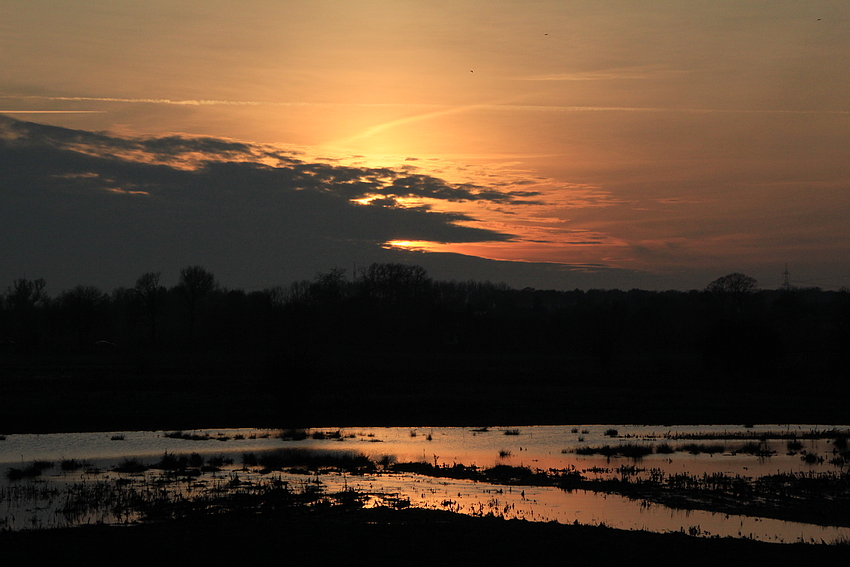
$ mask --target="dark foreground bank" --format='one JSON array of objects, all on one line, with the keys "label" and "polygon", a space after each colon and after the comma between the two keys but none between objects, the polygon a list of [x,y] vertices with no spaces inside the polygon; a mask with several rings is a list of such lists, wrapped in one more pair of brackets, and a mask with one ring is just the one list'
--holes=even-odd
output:
[{"label": "dark foreground bank", "polygon": [[271,517],[248,517],[232,515],[127,527],[92,526],[81,528],[0,534],[0,546],[4,560],[14,565],[17,560],[40,563],[80,558],[87,564],[132,564],[261,563],[317,565],[535,565],[588,562],[598,565],[620,564],[639,558],[654,565],[717,565],[720,561],[769,565],[825,563],[843,565],[850,556],[850,545],[773,544],[736,539],[702,539],[679,534],[659,534],[594,527],[470,517],[443,512],[421,510],[361,509],[341,511],[332,510]]}]

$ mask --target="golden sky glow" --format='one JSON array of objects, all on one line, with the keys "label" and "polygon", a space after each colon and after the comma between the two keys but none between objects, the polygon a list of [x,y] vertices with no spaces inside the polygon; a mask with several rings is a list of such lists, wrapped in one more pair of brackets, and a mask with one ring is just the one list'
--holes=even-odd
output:
[{"label": "golden sky glow", "polygon": [[820,279],[830,285],[850,285],[850,4],[844,0],[744,0],[678,1],[582,0],[498,1],[314,0],[197,1],[11,0],[0,5],[0,107],[18,119],[125,136],[182,134],[212,136],[296,150],[305,158],[369,167],[393,167],[497,191],[536,193],[503,202],[408,197],[394,203],[465,216],[458,224],[512,235],[511,239],[489,242],[395,242],[409,249],[454,252],[491,259],[632,270],[665,278],[667,288],[691,288],[732,270],[752,274],[768,287],[779,284],[786,261],[800,280]]}]

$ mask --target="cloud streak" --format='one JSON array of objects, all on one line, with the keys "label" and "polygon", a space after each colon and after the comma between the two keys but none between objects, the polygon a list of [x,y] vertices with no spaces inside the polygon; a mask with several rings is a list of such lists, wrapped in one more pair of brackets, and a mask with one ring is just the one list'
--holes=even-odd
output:
[{"label": "cloud streak", "polygon": [[36,95],[4,95],[0,98],[27,100],[37,100],[61,102],[98,102],[166,105],[183,106],[267,106],[290,107],[342,107],[403,108],[417,107],[426,108],[440,108],[446,105],[430,104],[383,103],[350,103],[287,101],[262,101],[240,100],[201,99],[136,98],[116,97],[51,96]]},{"label": "cloud streak", "polygon": [[[395,126],[460,113],[476,111],[490,111],[513,112],[521,111],[544,112],[622,112],[720,114],[763,114],[767,115],[798,114],[830,114],[843,115],[850,114],[849,109],[783,109],[667,107],[564,105],[504,104],[487,103],[463,105],[396,103],[311,102],[307,101],[269,101],[197,99],[133,98],[40,96],[34,95],[18,96],[6,95],[0,98],[25,100],[30,99],[61,102],[99,102],[189,106],[297,107],[336,108],[352,107],[367,108],[411,108],[432,109],[428,112],[386,122],[371,127],[348,141],[370,136]],[[587,79],[567,78],[570,74],[518,79],[523,80],[555,81],[564,80],[598,80],[590,78],[596,74],[590,73]],[[31,113],[102,113],[107,111],[75,111],[56,110],[52,111],[0,111],[0,113],[24,112]]]},{"label": "cloud streak", "polygon": [[0,109],[0,114],[99,114],[104,113],[107,111],[97,110],[6,110]]},{"label": "cloud streak", "polygon": [[662,69],[650,67],[634,67],[628,68],[586,71],[578,71],[537,75],[518,77],[514,80],[525,81],[589,81],[612,80],[636,80],[648,79],[653,77],[680,74],[688,71],[668,69]]}]

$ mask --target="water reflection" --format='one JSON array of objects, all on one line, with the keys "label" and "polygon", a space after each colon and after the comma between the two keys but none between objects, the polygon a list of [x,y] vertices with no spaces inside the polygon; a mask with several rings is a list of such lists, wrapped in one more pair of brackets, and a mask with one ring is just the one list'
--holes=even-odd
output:
[{"label": "water reflection", "polygon": [[[420,461],[439,467],[461,464],[484,468],[502,465],[545,470],[577,470],[589,479],[607,479],[630,475],[740,475],[752,478],[768,474],[847,470],[836,436],[823,434],[826,428],[807,425],[746,427],[615,427],[597,425],[484,428],[381,428],[327,429],[287,432],[248,429],[183,432],[132,432],[38,435],[8,435],[0,443],[0,529],[23,529],[105,521],[134,521],[132,513],[110,518],[103,511],[89,510],[76,515],[56,514],[68,488],[82,483],[104,492],[117,483],[141,492],[161,485],[162,470],[123,474],[114,470],[119,462],[134,459],[149,464],[162,460],[164,454],[192,456],[206,464],[215,458],[222,466],[180,483],[171,483],[171,488],[186,497],[220,489],[236,479],[247,486],[267,482],[270,476],[245,458],[283,449],[344,450],[351,454],[361,453],[377,463]],[[656,531],[683,531],[694,535],[747,537],[767,541],[830,541],[850,537],[850,529],[691,510],[680,510],[610,494],[546,487],[501,485],[464,479],[436,478],[409,473],[352,475],[336,473],[314,475],[275,473],[275,480],[292,486],[321,485],[327,493],[350,489],[366,494],[366,505],[405,505],[536,521],[554,521]],[[39,475],[13,482],[8,473],[41,461],[53,463]],[[640,446],[651,450],[639,459],[623,456],[629,446]],[[86,466],[65,470],[64,464],[73,461]],[[746,443],[756,443],[756,450],[744,451]],[[698,446],[716,446],[709,452],[697,450]]]}]

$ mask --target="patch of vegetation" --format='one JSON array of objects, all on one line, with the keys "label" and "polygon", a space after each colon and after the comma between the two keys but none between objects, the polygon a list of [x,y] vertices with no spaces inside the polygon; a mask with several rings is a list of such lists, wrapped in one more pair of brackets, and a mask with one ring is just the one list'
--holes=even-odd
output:
[{"label": "patch of vegetation", "polygon": [[300,448],[290,448],[288,449],[279,449],[257,453],[246,453],[242,455],[242,462],[247,466],[260,466],[267,472],[279,470],[298,468],[314,471],[331,469],[336,470],[342,470],[353,473],[374,472],[377,466],[367,457],[361,453],[350,451],[338,451],[316,450]]},{"label": "patch of vegetation", "polygon": [[648,445],[626,443],[619,445],[606,445],[598,447],[588,446],[576,448],[574,451],[577,455],[587,456],[594,455],[601,455],[609,458],[614,457],[624,457],[634,459],[640,459],[652,453],[653,451],[652,447]]},{"label": "patch of vegetation", "polygon": [[659,454],[671,454],[675,452],[675,449],[668,443],[661,443],[655,446],[655,452]]},{"label": "patch of vegetation", "polygon": [[304,440],[308,437],[306,429],[283,429],[278,435],[281,440],[296,441]]},{"label": "patch of vegetation", "polygon": [[[343,437],[341,430],[331,431],[328,432],[319,430],[311,433],[310,437],[315,440],[325,440],[330,439],[337,440],[341,440]],[[416,436],[413,433],[412,436]]]},{"label": "patch of vegetation", "polygon": [[127,473],[139,473],[147,471],[150,468],[137,458],[130,458],[124,457],[112,470],[116,472]]},{"label": "patch of vegetation", "polygon": [[79,470],[85,468],[90,465],[84,461],[80,461],[76,459],[61,459],[59,462],[60,471],[69,472]]},{"label": "patch of vegetation", "polygon": [[[749,439],[768,440],[824,439],[837,438],[850,435],[850,431],[833,428],[825,430],[814,429],[807,432],[775,431],[766,431],[762,432],[752,431],[716,432],[670,433],[665,434],[664,438],[672,440],[745,440]],[[754,426],[750,425],[745,427],[751,428]]]},{"label": "patch of vegetation", "polygon": [[711,444],[689,443],[678,446],[678,450],[692,454],[698,454],[703,453],[712,454],[723,453],[726,449],[724,444]]},{"label": "patch of vegetation", "polygon": [[51,461],[35,460],[22,469],[14,468],[9,468],[6,474],[8,480],[15,481],[27,478],[35,478],[41,475],[43,471],[51,469],[55,466]]},{"label": "patch of vegetation", "polygon": [[[174,439],[179,439],[195,441],[206,441],[214,438],[208,434],[188,433],[181,431],[174,431],[172,432],[163,434],[164,437]],[[225,438],[219,437],[219,440],[228,440]]]},{"label": "patch of vegetation", "polygon": [[736,452],[763,457],[769,457],[775,454],[776,451],[771,450],[766,442],[762,441],[763,442],[748,442],[737,448]]}]

